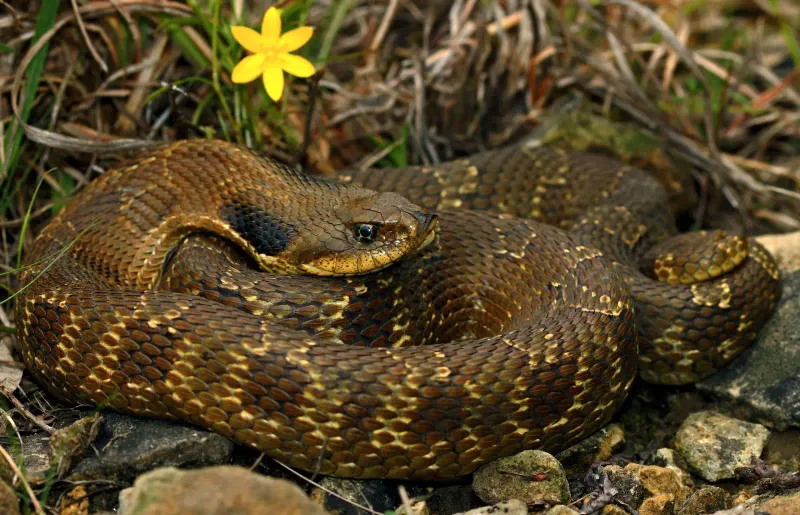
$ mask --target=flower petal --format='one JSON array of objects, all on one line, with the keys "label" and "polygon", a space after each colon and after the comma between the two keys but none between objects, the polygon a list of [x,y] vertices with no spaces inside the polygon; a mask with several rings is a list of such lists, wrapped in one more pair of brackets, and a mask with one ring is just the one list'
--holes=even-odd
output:
[{"label": "flower petal", "polygon": [[297,55],[282,53],[279,56],[280,65],[283,70],[292,75],[303,78],[312,76],[316,71],[314,65],[309,61],[303,57]]},{"label": "flower petal", "polygon": [[278,43],[278,50],[282,52],[291,52],[298,49],[307,43],[313,35],[313,28],[305,26],[291,30],[280,36]]},{"label": "flower petal", "polygon": [[247,50],[254,53],[263,53],[270,49],[271,47],[262,35],[249,27],[241,26],[232,26],[231,29],[234,39]]},{"label": "flower petal", "polygon": [[262,21],[261,34],[265,39],[267,43],[274,46],[278,43],[282,31],[280,11],[274,7],[270,7],[265,13]]},{"label": "flower petal", "polygon": [[277,102],[281,98],[284,87],[284,79],[283,72],[280,67],[272,66],[265,69],[263,75],[263,83],[268,94],[272,100]]},{"label": "flower petal", "polygon": [[243,58],[234,68],[231,75],[231,80],[235,83],[245,83],[250,82],[257,78],[262,73],[265,60],[265,56],[262,54],[255,54]]}]

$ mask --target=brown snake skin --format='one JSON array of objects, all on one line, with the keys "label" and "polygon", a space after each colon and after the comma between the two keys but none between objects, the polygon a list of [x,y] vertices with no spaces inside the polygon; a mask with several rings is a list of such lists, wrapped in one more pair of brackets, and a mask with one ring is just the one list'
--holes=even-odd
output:
[{"label": "brown snake skin", "polygon": [[[191,140],[172,144],[93,181],[47,225],[28,251],[17,304],[18,344],[28,368],[49,391],[70,402],[90,402],[127,413],[182,420],[216,431],[292,466],[336,476],[435,479],[467,474],[483,463],[533,447],[556,452],[601,428],[621,405],[637,371],[648,381],[680,385],[709,375],[747,348],[771,313],[779,296],[779,274],[771,257],[755,242],[717,232],[678,235],[662,189],[645,172],[599,156],[522,144],[431,167],[342,172],[340,185],[301,175],[245,149],[224,142]],[[360,223],[377,225],[378,237],[359,240]],[[353,185],[397,194],[379,195]]]}]

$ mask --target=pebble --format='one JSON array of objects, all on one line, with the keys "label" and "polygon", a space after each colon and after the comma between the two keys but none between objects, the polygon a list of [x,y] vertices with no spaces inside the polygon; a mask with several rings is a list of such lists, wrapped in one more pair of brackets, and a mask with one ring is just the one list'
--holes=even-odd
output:
[{"label": "pebble", "polygon": [[[480,507],[466,512],[462,512],[455,515],[528,515],[529,511],[525,503],[519,500],[513,499],[512,500],[501,502],[490,506]],[[571,513],[565,513],[562,515],[571,515]],[[549,510],[546,515],[551,515]],[[563,514],[555,514],[559,515]]]},{"label": "pebble", "polygon": [[528,450],[512,456],[496,460],[481,467],[475,472],[473,479],[473,491],[485,502],[493,504],[514,499],[520,500],[529,506],[538,502],[556,504],[568,504],[571,500],[569,487],[564,469],[556,458],[545,452],[537,450]]},{"label": "pebble", "polygon": [[730,496],[724,489],[714,486],[705,486],[691,493],[681,507],[677,510],[676,515],[702,515],[726,509],[730,507]]},{"label": "pebble", "polygon": [[675,503],[675,499],[673,495],[664,493],[666,494],[660,494],[647,498],[638,509],[638,515],[673,515]]},{"label": "pebble", "polygon": [[780,495],[768,494],[760,495],[752,497],[744,502],[729,509],[716,512],[712,515],[797,515],[800,511],[800,489],[797,489]]},{"label": "pebble", "polygon": [[286,480],[270,478],[250,471],[242,467],[224,465],[191,470],[182,470],[172,467],[160,468],[138,477],[133,486],[120,492],[120,515],[214,515],[234,513],[238,515],[260,515],[264,514],[285,515],[328,515],[324,509],[314,502],[296,485]]},{"label": "pebble", "polygon": [[76,464],[68,479],[73,480],[115,480],[123,482],[131,482],[139,475],[155,468],[172,466],[184,468],[191,468],[228,463],[231,458],[234,446],[232,442],[223,436],[197,428],[168,421],[126,416],[106,411],[95,445],[100,454],[90,453],[90,457]]},{"label": "pebble", "polygon": [[751,459],[760,457],[769,437],[769,430],[761,425],[742,421],[711,411],[705,411],[692,414],[686,419],[677,432],[675,444],[677,450],[686,461],[691,471],[710,482],[714,482],[735,477],[735,469],[751,465]]},{"label": "pebble", "polygon": [[617,465],[607,465],[603,469],[612,485],[617,492],[613,499],[620,501],[634,508],[638,508],[645,498],[647,491],[640,477],[632,470],[623,468]]}]

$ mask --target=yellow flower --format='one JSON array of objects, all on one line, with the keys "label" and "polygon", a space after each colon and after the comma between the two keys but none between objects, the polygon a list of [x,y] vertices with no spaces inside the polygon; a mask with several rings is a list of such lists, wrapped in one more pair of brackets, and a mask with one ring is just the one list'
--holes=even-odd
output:
[{"label": "yellow flower", "polygon": [[261,76],[267,93],[274,101],[278,101],[282,95],[284,87],[284,71],[292,75],[303,78],[310,77],[316,71],[312,63],[300,56],[291,54],[309,41],[313,33],[313,28],[304,26],[289,31],[281,35],[281,22],[280,11],[273,6],[266,11],[262,21],[261,34],[250,28],[242,26],[231,26],[232,34],[236,41],[253,54],[242,59],[233,69],[231,78],[234,83],[245,83],[250,82]]}]

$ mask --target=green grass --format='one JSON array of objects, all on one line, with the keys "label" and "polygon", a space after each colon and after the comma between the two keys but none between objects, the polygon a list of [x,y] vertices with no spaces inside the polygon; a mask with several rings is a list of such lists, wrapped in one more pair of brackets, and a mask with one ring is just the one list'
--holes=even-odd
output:
[{"label": "green grass", "polygon": [[[49,46],[49,43],[41,49],[31,61],[26,71],[26,81],[23,89],[24,99],[21,109],[20,117],[24,123],[28,121],[39,84]],[[17,122],[13,121],[3,144],[6,158],[4,173],[6,180],[14,173],[23,145],[23,131]],[[43,0],[37,18],[34,34],[30,44],[34,45],[42,35],[51,29],[55,23],[59,4],[59,0]]]}]

